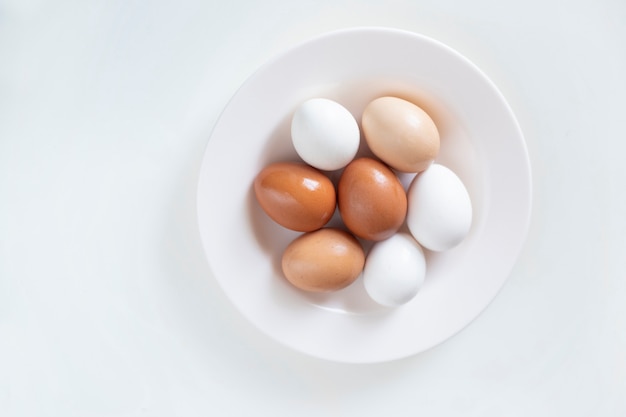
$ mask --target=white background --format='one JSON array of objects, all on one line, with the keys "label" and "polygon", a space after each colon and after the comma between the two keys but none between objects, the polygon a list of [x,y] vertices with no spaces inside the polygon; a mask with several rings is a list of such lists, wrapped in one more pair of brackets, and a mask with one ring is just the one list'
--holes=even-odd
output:
[{"label": "white background", "polygon": [[[621,0],[558,1],[369,0],[267,1],[80,1],[6,0],[0,2],[0,416],[385,416],[626,416],[626,135],[626,4]],[[437,348],[407,359],[378,365],[344,365],[317,360],[286,349],[258,332],[231,306],[209,273],[196,226],[195,191],[201,158],[213,124],[237,87],[260,65],[283,49],[326,31],[360,25],[382,25],[419,32],[445,42],[475,62],[501,89],[517,116],[526,137],[533,171],[533,215],[527,243],[506,285],[486,311],[466,329]]]}]

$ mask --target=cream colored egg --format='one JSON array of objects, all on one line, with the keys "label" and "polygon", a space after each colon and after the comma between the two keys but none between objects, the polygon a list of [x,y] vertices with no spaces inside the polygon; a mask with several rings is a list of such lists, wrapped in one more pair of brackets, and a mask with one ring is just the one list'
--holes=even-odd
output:
[{"label": "cream colored egg", "polygon": [[395,97],[386,96],[378,98],[369,103],[362,114],[362,127],[365,139],[369,147],[374,154],[390,166],[401,172],[420,172],[424,170],[431,164],[438,154],[440,145],[440,138],[438,130],[433,120],[424,110],[409,101]]}]

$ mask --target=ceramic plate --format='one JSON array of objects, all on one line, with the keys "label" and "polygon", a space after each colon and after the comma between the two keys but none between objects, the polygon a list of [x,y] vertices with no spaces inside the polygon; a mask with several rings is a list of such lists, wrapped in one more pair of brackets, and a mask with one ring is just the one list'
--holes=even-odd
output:
[{"label": "ceramic plate", "polygon": [[[243,315],[268,336],[300,352],[333,361],[363,363],[389,361],[422,352],[451,337],[478,316],[498,292],[506,280],[523,245],[529,223],[531,204],[531,178],[527,151],[519,125],[501,93],[475,65],[449,47],[433,39],[413,33],[385,28],[357,28],[329,33],[296,46],[263,65],[238,90],[227,105],[214,128],[203,159],[198,188],[198,214],[201,237],[212,272],[229,299]],[[295,289],[281,276],[280,259],[284,247],[299,234],[275,225],[259,208],[251,184],[261,168],[275,161],[299,160],[290,140],[290,119],[298,104],[311,97],[326,97],[337,101],[350,110],[358,121],[367,102],[382,95],[394,95],[413,101],[429,113],[439,128],[442,146],[436,162],[449,166],[462,180],[470,193],[474,214],[473,225],[467,238],[457,247],[445,253],[427,253],[427,275],[422,289],[410,303],[396,309],[381,308],[368,298],[360,278],[350,287],[332,294],[308,294]]]}]

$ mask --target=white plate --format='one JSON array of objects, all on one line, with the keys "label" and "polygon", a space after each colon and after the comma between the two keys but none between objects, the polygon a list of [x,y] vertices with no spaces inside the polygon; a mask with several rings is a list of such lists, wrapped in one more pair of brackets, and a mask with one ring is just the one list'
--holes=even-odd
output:
[{"label": "white plate", "polygon": [[[334,361],[360,363],[382,362],[412,355],[430,348],[452,336],[480,314],[501,288],[514,264],[525,238],[530,218],[531,200],[530,166],[522,133],[509,106],[492,82],[473,64],[454,50],[434,40],[410,32],[380,28],[357,28],[329,33],[301,44],[277,57],[262,67],[243,84],[225,108],[213,131],[204,156],[198,186],[198,212],[200,232],[210,266],[226,295],[247,319],[272,338],[301,352]],[[368,299],[360,279],[347,289],[329,295],[311,295],[296,290],[281,277],[280,258],[283,249],[297,234],[274,224],[258,207],[251,187],[254,177],[268,163],[283,160],[298,160],[289,136],[290,119],[296,106],[304,100],[315,96],[331,98],[343,104],[359,119],[365,105],[372,99],[382,95],[396,95],[412,100],[429,112],[438,126],[441,134],[441,150],[437,161],[453,169],[464,182],[471,196],[475,216],[470,234],[461,245],[446,253],[427,255],[428,269],[425,284],[414,300],[400,308],[384,309]]]}]

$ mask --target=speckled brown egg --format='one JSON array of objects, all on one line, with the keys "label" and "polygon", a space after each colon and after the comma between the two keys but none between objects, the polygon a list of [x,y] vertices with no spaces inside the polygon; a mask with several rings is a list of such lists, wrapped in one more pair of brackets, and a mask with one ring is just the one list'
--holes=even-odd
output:
[{"label": "speckled brown egg", "polygon": [[267,166],[256,177],[254,183],[254,189],[257,200],[262,208],[269,217],[282,226],[292,230],[306,232],[316,230],[322,227],[331,219],[336,207],[336,194],[334,186],[330,179],[318,170],[302,163],[290,162],[278,162]]},{"label": "speckled brown egg", "polygon": [[303,234],[290,243],[284,252],[282,258],[282,270],[288,281],[299,289],[312,292],[326,292],[335,291],[346,287],[356,280],[363,270],[365,257],[362,247],[355,237],[343,230],[332,228],[324,228],[319,230]]},{"label": "speckled brown egg", "polygon": [[360,158],[353,161],[344,169],[338,184],[338,205],[339,211],[346,227],[357,236],[369,240],[378,241],[388,238],[398,230],[404,221],[407,211],[407,197],[401,182],[391,169],[381,162],[370,158]]},{"label": "speckled brown egg", "polygon": [[406,100],[395,97],[381,97],[374,100],[367,105],[362,115],[362,127],[365,139],[372,152],[379,158],[390,166],[402,172],[420,172],[424,170],[431,164],[438,154],[440,146],[440,138],[438,130],[433,120],[422,108]]}]

